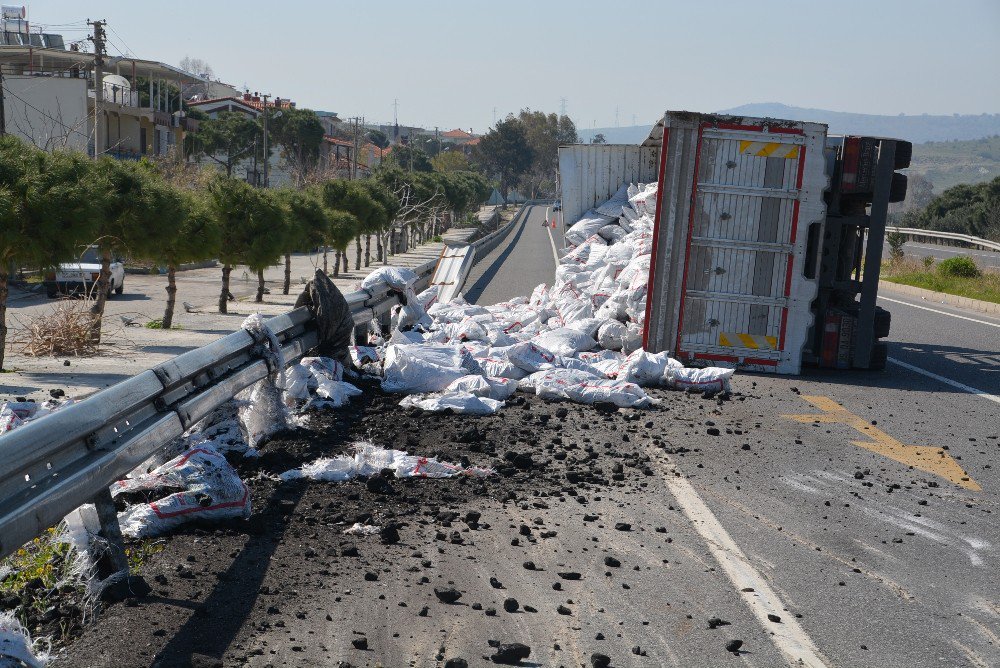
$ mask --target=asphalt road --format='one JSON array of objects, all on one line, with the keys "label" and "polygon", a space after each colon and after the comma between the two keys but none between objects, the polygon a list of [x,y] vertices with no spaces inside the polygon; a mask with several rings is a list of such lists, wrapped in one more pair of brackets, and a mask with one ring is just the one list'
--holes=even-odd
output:
[{"label": "asphalt road", "polygon": [[[890,358],[896,361],[894,372],[913,371],[899,364],[915,365],[923,370],[994,395],[1000,395],[1000,317],[937,303],[931,303],[882,288],[878,304],[892,312],[892,325],[889,340]],[[944,386],[958,389],[941,381]]]},{"label": "asphalt road", "polygon": [[[784,604],[802,616],[801,627],[827,665],[905,666],[910,665],[987,666],[1000,664],[1000,583],[994,575],[999,564],[998,480],[994,467],[1000,445],[1000,319],[885,292],[880,303],[893,313],[889,369],[876,373],[811,371],[798,378],[741,375],[735,385],[747,394],[746,400],[721,410],[716,421],[723,434],[713,438],[699,422],[709,413],[678,411],[673,419],[691,428],[681,436],[675,424],[654,423],[675,445],[694,450],[665,464],[678,466],[748,559],[742,564],[754,569],[775,589]],[[526,239],[507,252],[520,261],[484,288],[494,302],[527,292],[516,276],[530,273],[521,260],[547,266],[538,239]],[[727,584],[716,580],[703,595],[718,595]],[[948,257],[953,249],[927,247],[937,258]],[[662,642],[675,650],[685,643],[675,636]],[[709,537],[703,546],[718,544],[718,537]],[[817,415],[796,420],[788,415]]]},{"label": "asphalt road", "polygon": [[[303,447],[333,451],[360,435],[420,452],[466,453],[473,464],[502,464],[504,451],[532,453],[535,464],[505,480],[478,491],[464,480],[419,481],[434,488],[405,487],[400,498],[374,498],[362,483],[287,489],[295,508],[279,532],[261,529],[261,536],[179,534],[145,565],[147,579],[158,573],[168,577],[147,602],[110,609],[68,651],[67,666],[126,665],[115,648],[128,648],[137,665],[387,665],[442,666],[447,658],[464,657],[470,666],[489,665],[490,641],[526,643],[533,651],[525,666],[589,666],[594,651],[609,655],[614,666],[1000,666],[1000,484],[995,467],[1000,448],[1000,406],[997,402],[1000,337],[999,319],[885,293],[881,304],[893,312],[889,367],[883,372],[808,371],[799,378],[737,373],[732,402],[655,389],[656,409],[605,414],[583,406],[547,404],[534,398],[489,417],[411,415],[383,404],[306,436]],[[552,276],[551,248],[537,208],[470,280],[472,299],[491,304],[524,293]],[[395,512],[417,501],[399,545],[380,545],[375,537],[356,539],[360,557],[347,557],[339,529],[353,521],[348,505],[366,502],[378,514]],[[442,522],[439,511],[465,512],[482,512],[480,529]],[[438,603],[431,587],[456,587],[464,597],[455,606]],[[198,571],[188,580],[172,576],[187,553],[197,556]],[[272,485],[274,468],[251,480],[252,486]],[[518,612],[506,613],[500,605],[507,596],[519,600]],[[742,641],[738,655],[725,650],[730,639]],[[368,650],[351,648],[362,634],[368,639]],[[460,435],[471,425],[479,431],[471,442]],[[274,515],[263,499],[264,525]]]},{"label": "asphalt road", "polygon": [[[931,257],[938,261],[958,256],[967,256],[973,258],[981,268],[1000,272],[1000,253],[976,249],[950,247],[933,244],[925,244],[914,242],[906,242],[902,248],[906,256],[918,258]],[[889,248],[887,243],[883,249],[883,257],[889,257]]]},{"label": "asphalt road", "polygon": [[542,283],[552,284],[556,263],[550,229],[542,226],[545,220],[546,206],[533,206],[517,226],[502,243],[474,267],[466,282],[465,297],[471,303],[490,305],[518,296],[529,295],[536,286]]}]

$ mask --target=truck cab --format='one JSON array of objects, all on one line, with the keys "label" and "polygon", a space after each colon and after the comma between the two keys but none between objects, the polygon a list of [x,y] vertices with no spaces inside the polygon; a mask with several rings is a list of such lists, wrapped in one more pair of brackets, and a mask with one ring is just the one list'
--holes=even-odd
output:
[{"label": "truck cab", "polygon": [[902,140],[848,135],[828,137],[824,154],[830,184],[824,196],[827,214],[820,233],[818,226],[809,230],[810,257],[805,263],[818,277],[818,292],[812,308],[815,315],[803,361],[820,367],[880,369],[886,365],[886,344],[878,340],[888,336],[891,324],[890,313],[876,304],[888,204],[905,199],[907,183],[906,176],[895,171],[909,166],[912,153],[912,143]]}]

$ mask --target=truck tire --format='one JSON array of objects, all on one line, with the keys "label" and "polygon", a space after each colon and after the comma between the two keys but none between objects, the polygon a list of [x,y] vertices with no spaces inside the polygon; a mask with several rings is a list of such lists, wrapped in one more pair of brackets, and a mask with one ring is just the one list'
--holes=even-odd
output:
[{"label": "truck tire", "polygon": [[896,148],[894,156],[894,170],[904,169],[910,166],[912,155],[912,143],[907,141],[897,140],[896,143]]},{"label": "truck tire", "polygon": [[891,313],[882,307],[876,306],[873,320],[874,330],[874,339],[886,338],[889,334],[891,326]]},{"label": "truck tire", "polygon": [[882,370],[886,369],[888,352],[887,344],[883,342],[877,342],[872,346],[869,366],[869,370]]},{"label": "truck tire", "polygon": [[115,294],[120,295],[122,295],[124,290],[124,285],[123,283],[120,285],[115,286],[114,290]]},{"label": "truck tire", "polygon": [[889,203],[895,203],[902,202],[905,200],[907,189],[907,176],[898,172],[894,172],[892,175],[889,193]]}]

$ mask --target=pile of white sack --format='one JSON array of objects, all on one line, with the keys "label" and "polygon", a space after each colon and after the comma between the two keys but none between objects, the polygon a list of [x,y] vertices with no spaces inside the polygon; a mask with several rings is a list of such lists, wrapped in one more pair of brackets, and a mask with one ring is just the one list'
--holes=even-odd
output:
[{"label": "pile of white sack", "polygon": [[51,399],[39,404],[33,401],[9,401],[0,403],[0,435],[17,428],[27,423],[44,417],[59,409],[72,405],[74,400],[66,400],[62,401]]},{"label": "pile of white sack", "polygon": [[655,403],[642,388],[656,386],[712,392],[728,391],[732,368],[687,368],[664,353],[650,354],[641,349],[656,197],[656,184],[625,185],[607,202],[585,214],[566,233],[567,248],[556,271],[554,285],[538,285],[530,295],[491,306],[471,305],[459,296],[448,303],[438,303],[436,287],[414,294],[415,275],[411,270],[387,267],[376,270],[362,282],[363,289],[385,284],[397,291],[407,303],[393,312],[389,335],[373,334],[369,345],[352,348],[354,363],[368,372],[380,374],[385,391],[408,394],[400,404],[432,411],[451,410],[457,413],[485,414],[497,412],[509,396],[518,389],[549,398],[586,403],[609,402],[621,407],[645,407]]}]

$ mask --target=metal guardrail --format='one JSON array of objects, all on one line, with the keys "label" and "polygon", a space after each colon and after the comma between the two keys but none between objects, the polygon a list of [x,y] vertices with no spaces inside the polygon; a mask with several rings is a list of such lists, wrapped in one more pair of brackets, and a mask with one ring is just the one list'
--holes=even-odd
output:
[{"label": "metal guardrail", "polygon": [[980,238],[968,235],[913,228],[890,227],[886,226],[886,233],[897,233],[917,239],[939,240],[950,241],[977,247],[987,250],[1000,252],[1000,242],[995,242]]},{"label": "metal guardrail", "polygon": [[[260,352],[267,342],[242,329],[198,349],[190,351],[61,410],[0,437],[0,559],[7,556],[85,503],[97,503],[105,536],[120,535],[109,492],[110,486],[153,456],[202,419],[243,390],[275,371]],[[320,343],[311,314],[305,307],[267,320],[267,324],[280,342],[286,364],[294,363]],[[382,318],[399,300],[397,294],[385,285],[372,290],[361,290],[345,295],[357,327]],[[418,292],[428,287],[437,259],[413,268],[420,278],[414,287]],[[506,226],[472,244],[478,253],[510,229]],[[510,226],[528,209],[525,204]],[[115,525],[103,526],[106,517]]]}]

